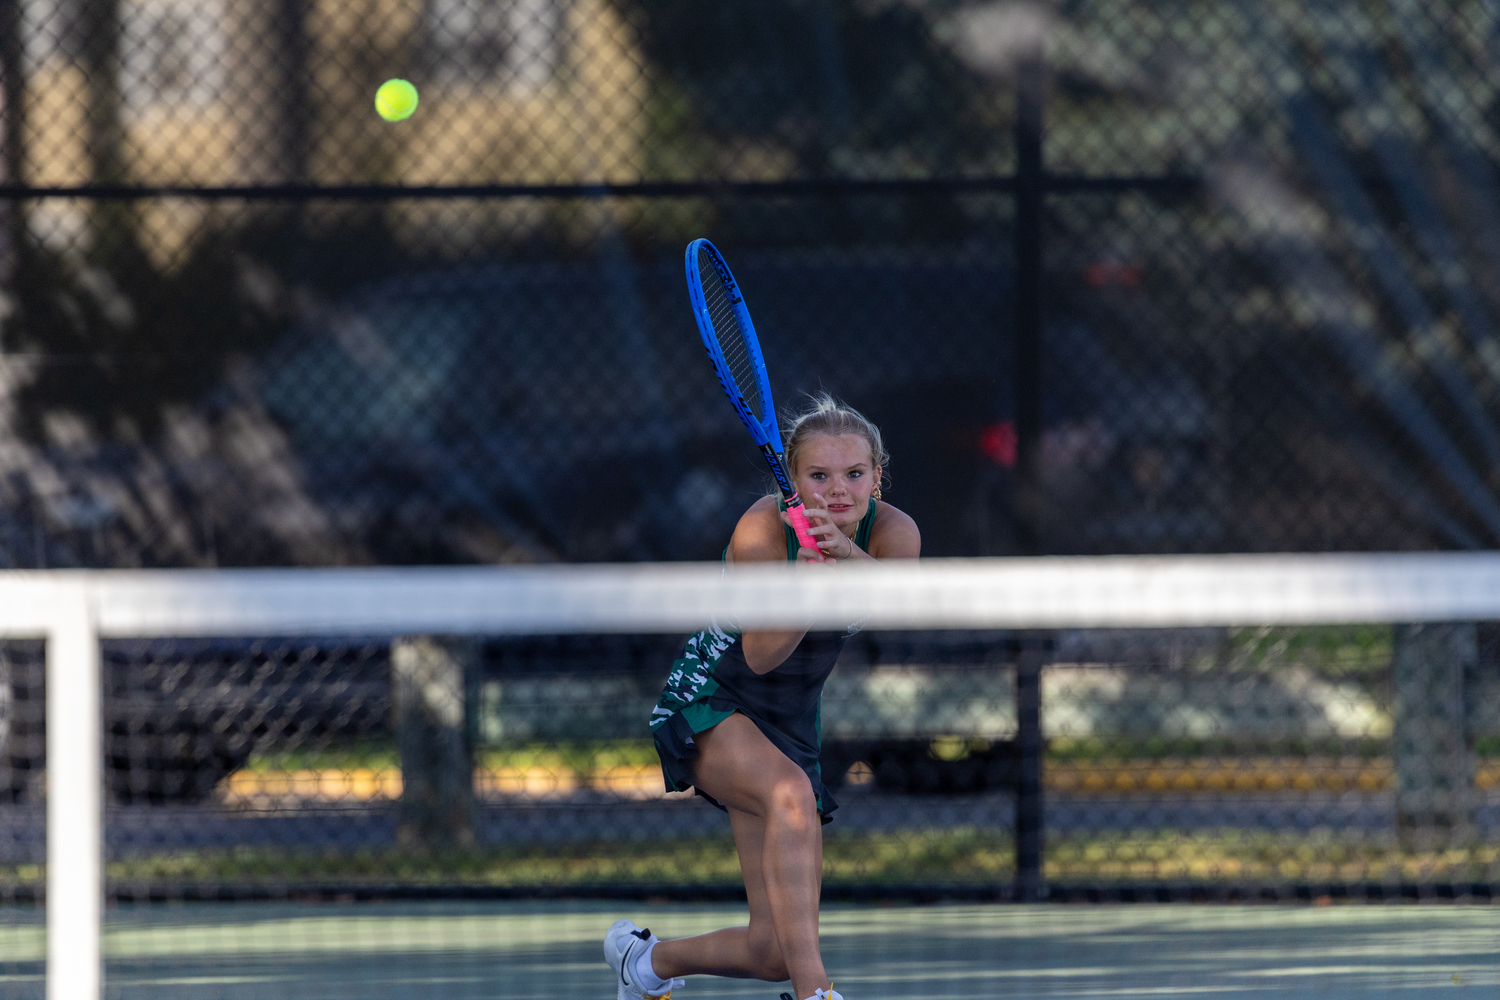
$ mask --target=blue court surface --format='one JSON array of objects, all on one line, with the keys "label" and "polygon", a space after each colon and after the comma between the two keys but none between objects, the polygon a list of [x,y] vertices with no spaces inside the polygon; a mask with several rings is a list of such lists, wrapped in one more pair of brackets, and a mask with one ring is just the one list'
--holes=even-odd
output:
[{"label": "blue court surface", "polygon": [[[823,911],[823,946],[835,987],[849,1000],[966,1000],[995,997],[1185,997],[1302,998],[1359,997],[1496,996],[1500,986],[1500,909],[1482,906],[1335,906],[1331,907],[1152,905],[1088,906],[940,905],[924,907],[832,906]],[[746,911],[735,906],[577,903],[161,904],[109,910],[106,934],[107,998],[225,998],[229,1000],[435,998],[506,998],[510,1000],[613,998],[613,975],[601,959],[602,932],[616,916],[629,916],[664,937],[684,936],[742,922]],[[43,934],[37,910],[0,911],[0,995],[18,1000],[42,999]],[[784,986],[695,976],[675,998],[776,998]]]}]

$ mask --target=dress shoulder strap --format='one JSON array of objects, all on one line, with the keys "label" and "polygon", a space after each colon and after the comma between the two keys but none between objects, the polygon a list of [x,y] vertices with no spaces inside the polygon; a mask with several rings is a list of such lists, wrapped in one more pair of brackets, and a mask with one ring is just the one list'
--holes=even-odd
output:
[{"label": "dress shoulder strap", "polygon": [[872,497],[869,501],[869,505],[866,513],[859,523],[854,537],[854,541],[856,545],[868,552],[869,541],[876,517],[878,506],[877,501]]}]

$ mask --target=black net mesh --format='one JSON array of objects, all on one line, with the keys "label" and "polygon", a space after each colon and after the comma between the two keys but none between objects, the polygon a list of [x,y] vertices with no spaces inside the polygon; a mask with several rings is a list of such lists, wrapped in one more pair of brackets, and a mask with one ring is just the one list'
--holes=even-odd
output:
[{"label": "black net mesh", "polygon": [[[824,891],[829,899],[1010,898],[1016,883],[1016,827],[1025,733],[1018,729],[1017,666],[1023,649],[1040,649],[1042,874],[1051,897],[1082,899],[1293,899],[1488,895],[1500,880],[1495,844],[1500,641],[1489,624],[1357,627],[861,633],[850,641],[823,695],[821,770],[838,806],[825,833]],[[680,899],[736,898],[741,877],[727,818],[693,793],[668,793],[647,725],[682,637],[578,635],[461,639],[110,641],[105,645],[106,873],[110,898],[126,900],[641,894]],[[44,849],[39,647],[5,646],[8,798],[0,834],[5,890],[23,901],[39,893]]]}]

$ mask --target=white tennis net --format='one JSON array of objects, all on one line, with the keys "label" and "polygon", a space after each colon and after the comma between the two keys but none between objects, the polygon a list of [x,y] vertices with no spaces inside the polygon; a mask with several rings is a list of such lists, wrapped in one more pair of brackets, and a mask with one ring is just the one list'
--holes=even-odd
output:
[{"label": "white tennis net", "polygon": [[[1025,741],[1039,753],[1043,715],[1050,747],[1072,746],[1076,758],[1049,757],[1049,787],[1084,794],[1100,782],[1123,795],[1133,766],[1144,785],[1255,781],[1274,747],[1331,790],[1329,740],[1355,747],[1339,779],[1399,796],[1403,777],[1380,779],[1378,769],[1404,767],[1386,748],[1402,704],[1402,655],[1428,686],[1445,675],[1442,649],[1458,649],[1457,715],[1408,699],[1432,720],[1465,719],[1463,683],[1488,684],[1481,640],[1433,630],[1426,646],[1410,637],[1413,626],[1500,622],[1500,556],[1489,553],[941,560],[872,567],[665,565],[130,572],[18,572],[0,575],[0,639],[46,641],[47,994],[70,998],[100,995],[102,856],[127,856],[106,837],[105,823],[244,824],[246,816],[290,827],[326,798],[329,768],[271,766],[316,738],[320,754],[339,742],[330,723],[283,716],[273,702],[310,698],[299,663],[347,699],[398,658],[387,643],[407,636],[480,637],[512,672],[471,685],[470,700],[488,707],[479,727],[496,763],[474,771],[481,812],[512,841],[539,809],[605,837],[630,829],[632,801],[662,796],[649,765],[598,765],[599,755],[634,753],[589,698],[607,690],[619,707],[661,681],[671,663],[652,646],[628,671],[602,665],[620,645],[571,646],[556,637],[686,633],[712,624],[865,629],[867,661],[848,664],[849,681],[830,681],[827,732],[848,758],[837,758],[838,779],[890,792],[884,799],[850,796],[850,829],[887,837],[903,795],[927,795],[955,815],[940,832],[1010,838],[1010,820],[988,819],[1001,772],[1026,787]],[[211,706],[215,691],[243,691],[231,677],[270,676],[256,711],[283,720],[213,749],[238,769],[199,788],[161,783],[159,760],[149,789],[106,811],[101,790],[130,788],[105,772],[124,747],[145,746],[166,724],[120,713],[125,686],[159,695],[172,671],[197,685],[176,688],[179,727],[188,701],[224,735],[252,710]],[[1289,711],[1267,694],[1240,715],[1208,703],[1217,676],[1329,701],[1321,720],[1255,730],[1250,715]],[[1180,697],[1126,741],[1136,755],[1111,769],[1088,763],[1133,690],[1142,704]],[[577,754],[580,731],[601,738],[592,761],[536,792],[538,767],[515,763],[547,739]],[[342,823],[401,801],[401,777],[370,766],[373,793],[362,797],[352,776],[337,802]],[[1463,761],[1428,765],[1431,787],[1450,788],[1454,772],[1480,784],[1483,759],[1470,732]],[[1468,790],[1463,808],[1439,809],[1443,823],[1468,836],[1486,806]],[[933,788],[922,788],[901,748],[916,741],[929,753]],[[1488,880],[1489,866],[1472,860],[1443,878],[1466,884]],[[1049,671],[1025,694],[1022,649]],[[553,646],[528,647],[525,670],[508,640],[554,636]],[[894,655],[896,634],[926,635],[919,653]],[[1170,737],[1178,749],[1142,759],[1140,748]],[[1363,625],[1387,629],[1375,636],[1315,631]],[[900,690],[908,700],[877,703],[875,692]],[[1319,646],[1345,664],[1328,673]],[[375,730],[386,704],[370,694]],[[1006,758],[990,744],[1021,747]],[[1215,773],[1207,758],[1234,762]],[[1030,737],[1024,709],[1035,701]],[[244,886],[225,875],[221,891]]]}]

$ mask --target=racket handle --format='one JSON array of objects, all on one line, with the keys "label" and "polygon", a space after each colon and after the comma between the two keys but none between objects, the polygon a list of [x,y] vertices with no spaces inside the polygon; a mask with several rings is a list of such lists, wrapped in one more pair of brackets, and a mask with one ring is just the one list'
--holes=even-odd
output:
[{"label": "racket handle", "polygon": [[786,501],[787,507],[787,514],[800,546],[823,554],[815,538],[810,531],[810,524],[799,496],[794,495]]}]

